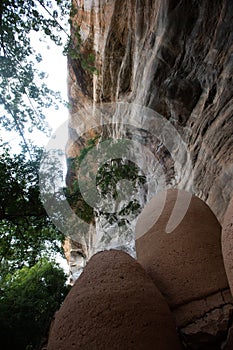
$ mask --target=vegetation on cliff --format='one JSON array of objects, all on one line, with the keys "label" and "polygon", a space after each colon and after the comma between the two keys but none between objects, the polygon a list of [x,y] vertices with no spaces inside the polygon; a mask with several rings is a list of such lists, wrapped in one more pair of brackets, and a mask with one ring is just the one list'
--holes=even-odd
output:
[{"label": "vegetation on cliff", "polygon": [[[99,208],[95,207],[94,202],[92,207],[88,203],[83,197],[82,191],[80,188],[81,181],[79,177],[79,172],[82,162],[95,147],[98,153],[98,144],[101,144],[100,135],[98,135],[94,138],[88,139],[85,146],[80,150],[80,154],[74,158],[68,158],[68,168],[73,177],[70,182],[70,185],[64,189],[67,198],[71,206],[79,217],[87,223],[94,223],[96,217],[101,215],[105,217],[108,221],[110,225],[117,222],[119,226],[123,226],[129,214],[136,217],[141,210],[141,206],[139,202],[133,198],[117,212],[105,212]],[[94,171],[91,167],[91,163],[87,162],[86,176],[84,180],[86,182],[88,178],[93,179],[87,189],[90,194],[94,189],[97,190],[97,194],[104,200],[115,202],[115,201],[119,200],[119,190],[117,186],[120,180],[129,180],[133,190],[134,190],[139,186],[143,186],[146,182],[146,178],[144,174],[142,174],[138,166],[129,160],[120,158],[112,159],[111,148],[107,147],[106,150],[110,153],[109,160],[99,167],[96,175]],[[126,147],[126,146],[122,140],[122,147]],[[121,141],[121,140],[118,140],[118,148]],[[95,162],[98,161],[96,157]]]}]

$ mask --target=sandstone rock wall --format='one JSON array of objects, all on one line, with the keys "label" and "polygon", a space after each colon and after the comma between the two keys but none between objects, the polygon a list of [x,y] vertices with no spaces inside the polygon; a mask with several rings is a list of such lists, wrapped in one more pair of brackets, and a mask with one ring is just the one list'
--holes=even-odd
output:
[{"label": "sandstone rock wall", "polygon": [[[175,1],[125,0],[93,1],[81,0],[74,3],[78,10],[73,20],[80,28],[82,42],[81,49],[84,58],[93,53],[95,57],[94,65],[98,70],[98,76],[84,69],[79,58],[69,58],[69,93],[71,105],[70,134],[70,146],[68,146],[68,156],[77,153],[79,146],[71,142],[76,139],[81,124],[85,123],[88,128],[91,116],[87,117],[88,108],[94,109],[102,103],[124,101],[149,107],[171,122],[186,143],[191,156],[194,179],[193,192],[208,203],[221,222],[230,199],[233,194],[233,136],[232,98],[233,92],[232,78],[233,72],[233,52],[232,48],[233,38],[233,4],[231,0],[205,1],[187,0]],[[164,161],[168,176],[173,184],[179,185],[180,178],[171,171],[173,161],[164,148],[160,149],[160,158]],[[185,159],[178,159],[182,166],[186,166]]]}]

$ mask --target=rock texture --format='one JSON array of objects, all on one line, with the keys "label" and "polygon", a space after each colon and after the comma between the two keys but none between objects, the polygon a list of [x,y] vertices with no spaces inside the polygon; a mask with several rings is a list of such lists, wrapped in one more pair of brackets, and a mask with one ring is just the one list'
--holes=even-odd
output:
[{"label": "rock texture", "polygon": [[67,238],[66,237],[63,247],[66,259],[69,265],[69,273],[70,271],[69,282],[72,286],[74,282],[78,277],[79,277],[85,265],[86,259],[85,255],[83,253],[83,248],[81,244],[71,239]]},{"label": "rock texture", "polygon": [[[88,124],[94,113],[88,115],[87,110],[105,102],[124,101],[145,106],[159,113],[172,123],[184,140],[191,155],[194,180],[193,192],[208,204],[221,222],[230,199],[233,195],[233,142],[232,131],[233,127],[232,106],[233,86],[232,82],[233,70],[233,53],[232,49],[233,39],[233,4],[231,0],[208,1],[184,0],[179,1],[121,0],[79,0],[77,4],[78,13],[72,22],[79,26],[82,41],[81,48],[84,59],[91,53],[95,56],[94,66],[98,69],[99,75],[94,75],[84,69],[80,59],[69,58],[69,93],[71,105],[71,144],[73,133],[79,133],[79,125],[84,123]],[[165,148],[159,146],[156,151],[168,174],[168,180],[178,186],[182,178],[171,170],[173,161]],[[181,169],[186,167],[186,159],[179,159]],[[149,148],[156,148],[154,141]],[[153,126],[150,131],[153,135]],[[188,190],[188,187],[180,187]]]},{"label": "rock texture", "polygon": [[[174,202],[173,192],[159,222],[161,235],[155,233],[154,228],[138,240],[137,245],[139,257],[167,299],[172,309],[183,340],[189,349],[220,349],[226,339],[232,316],[232,302],[221,254],[220,226],[233,193],[233,115],[232,111],[233,83],[233,0],[204,1],[170,0],[80,0],[74,3],[78,10],[72,21],[73,44],[81,54],[69,58],[69,66],[70,138],[67,148],[67,157],[74,157],[79,154],[87,139],[96,135],[107,133],[95,121],[99,110],[106,109],[106,104],[125,103],[125,110],[113,118],[110,112],[105,114],[108,124],[119,123],[119,130],[114,126],[108,127],[107,138],[127,137],[132,140],[137,140],[156,157],[165,176],[165,187],[174,187],[191,192],[203,200],[208,206],[194,196],[184,221],[171,235],[164,233],[164,226]],[[163,137],[159,138],[158,118],[148,119],[149,127],[145,128],[147,116],[142,113],[140,125],[125,130],[124,117],[127,122],[133,104],[140,111],[141,105],[148,108],[162,117],[164,128],[160,129]],[[152,165],[148,178],[158,185],[150,195],[140,194],[147,198],[161,190],[159,182],[160,174]],[[77,180],[77,175],[68,169],[68,185]],[[89,56],[95,57],[91,67],[87,68]],[[146,156],[138,160],[141,167],[148,160]],[[188,149],[186,153],[179,152],[183,145]],[[75,34],[75,26],[80,29],[80,37]],[[84,125],[87,134],[81,133]],[[96,68],[99,74],[91,74]],[[145,152],[140,148],[138,154]]]},{"label": "rock texture", "polygon": [[[159,114],[174,127],[180,137],[169,132],[165,138],[172,146],[168,151],[166,141],[157,139],[158,127],[156,121],[150,123],[149,133],[142,125],[134,129],[118,132],[119,137],[126,137],[138,140],[151,151],[158,160],[165,175],[167,187],[176,187],[192,192],[208,204],[221,224],[230,199],[233,195],[233,142],[232,131],[233,127],[232,106],[233,86],[232,82],[233,70],[233,4],[231,0],[208,1],[140,0],[80,0],[73,3],[78,12],[72,19],[73,50],[80,54],[68,58],[69,69],[68,88],[70,104],[70,136],[67,148],[67,157],[76,157],[88,138],[106,132],[97,126],[93,130],[93,121],[96,117],[97,111],[107,103],[111,104],[121,102],[144,106]],[[67,181],[68,187],[77,180],[77,176],[69,167]],[[187,151],[191,161],[191,166],[187,167],[187,156],[179,152],[182,141],[187,147]],[[114,122],[124,123],[124,118],[130,111],[130,107],[122,114],[121,119],[115,118]],[[155,170],[148,175],[156,183],[159,176]],[[109,130],[108,137],[115,137],[117,132]],[[76,28],[80,28],[80,36],[75,36]],[[80,131],[85,125],[86,135]],[[153,194],[162,189],[158,185]],[[112,119],[107,116],[108,123],[113,123]],[[91,54],[94,61],[88,64]],[[98,74],[92,74],[93,69],[98,70]]]},{"label": "rock texture", "polygon": [[57,313],[49,338],[48,350],[86,349],[97,350],[122,349],[149,350],[153,349],[162,350],[176,350],[181,349],[176,332],[174,322],[168,306],[158,290],[140,265],[125,252],[112,250],[99,253],[93,256],[66,298],[61,308]]},{"label": "rock texture", "polygon": [[227,276],[229,283],[232,295],[233,295],[233,197],[230,202],[224,218],[222,233],[222,246],[224,262],[225,267]]},{"label": "rock texture", "polygon": [[[138,260],[151,277],[167,300],[173,312],[181,336],[188,349],[220,349],[221,344],[226,340],[229,328],[232,321],[233,309],[233,302],[224,268],[221,250],[221,227],[215,216],[206,204],[197,197],[193,195],[183,221],[170,233],[166,233],[166,227],[177,198],[179,190],[167,190],[165,204],[161,193],[156,196],[144,209],[139,217],[135,232],[139,237],[136,242]],[[188,194],[182,190],[183,194],[178,204],[177,215],[179,215],[179,210],[183,208],[182,200],[186,202]],[[157,222],[153,223],[153,218],[156,214],[156,210],[161,206],[161,200],[163,208]],[[148,220],[150,223],[148,228]]]}]

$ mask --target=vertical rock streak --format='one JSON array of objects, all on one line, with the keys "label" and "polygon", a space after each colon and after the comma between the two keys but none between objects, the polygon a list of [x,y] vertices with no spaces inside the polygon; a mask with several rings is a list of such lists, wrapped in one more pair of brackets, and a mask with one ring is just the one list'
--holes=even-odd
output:
[{"label": "vertical rock streak", "polygon": [[[68,157],[79,153],[80,145],[73,136],[73,131],[84,139],[90,137],[90,129],[96,116],[96,110],[107,103],[122,102],[130,104],[122,113],[115,113],[106,128],[97,128],[95,133],[107,133],[108,137],[121,138],[130,135],[131,140],[138,140],[150,150],[158,159],[166,178],[166,186],[174,186],[191,191],[208,203],[221,222],[229,200],[233,193],[233,143],[232,132],[233,128],[232,105],[233,88],[232,84],[233,66],[233,3],[229,0],[208,1],[138,0],[100,0],[92,1],[82,0],[77,2],[78,12],[72,21],[81,27],[82,44],[80,49],[84,55],[95,53],[95,66],[98,70],[98,75],[92,74],[82,68],[78,59],[69,59],[69,93],[71,105],[70,130],[70,141],[67,149]],[[170,122],[180,137],[167,136],[172,147],[169,151],[163,141],[154,136],[158,134],[158,122],[150,122],[150,133],[140,128],[127,128],[124,123],[124,119],[133,121],[132,104],[148,107]],[[193,184],[190,174],[187,169],[187,157],[181,152],[182,142],[186,145],[192,161]],[[160,176],[160,167],[157,171],[152,164],[146,178],[157,183]],[[140,201],[142,206],[160,187],[159,182],[149,194],[142,191]],[[97,237],[104,225],[103,217],[97,224]],[[80,134],[80,125],[84,125],[88,133],[84,136]],[[146,160],[139,157],[138,162],[140,167]],[[145,121],[142,114],[141,119],[142,126]],[[138,151],[139,156],[143,151],[141,147]],[[132,227],[133,221],[129,220]]]}]

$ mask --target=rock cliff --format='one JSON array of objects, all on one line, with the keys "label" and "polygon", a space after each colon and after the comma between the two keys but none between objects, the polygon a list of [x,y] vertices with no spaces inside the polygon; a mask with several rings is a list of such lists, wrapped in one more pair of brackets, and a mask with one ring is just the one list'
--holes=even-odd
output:
[{"label": "rock cliff", "polygon": [[[145,106],[157,112],[174,126],[187,146],[192,162],[193,192],[208,204],[221,223],[229,201],[233,194],[233,140],[232,133],[233,127],[232,106],[233,86],[232,82],[233,68],[233,4],[231,0],[206,1],[142,0],[80,0],[73,3],[78,10],[73,19],[73,32],[76,25],[80,30],[80,36],[82,57],[69,58],[69,93],[71,105],[70,136],[70,145],[79,133],[79,124],[85,122],[88,129],[93,112],[87,117],[88,107],[92,110],[103,103],[124,102]],[[180,185],[179,168],[174,175],[172,165],[175,161],[166,149],[154,140],[151,144],[146,140],[145,142],[163,161],[168,183]],[[94,67],[98,70],[98,74],[92,74],[91,70],[86,69],[83,63],[91,54],[94,59]],[[186,167],[186,157],[178,159],[181,169]],[[67,154],[71,155],[75,153],[74,147],[70,147]],[[74,43],[78,40],[74,38]]]}]

